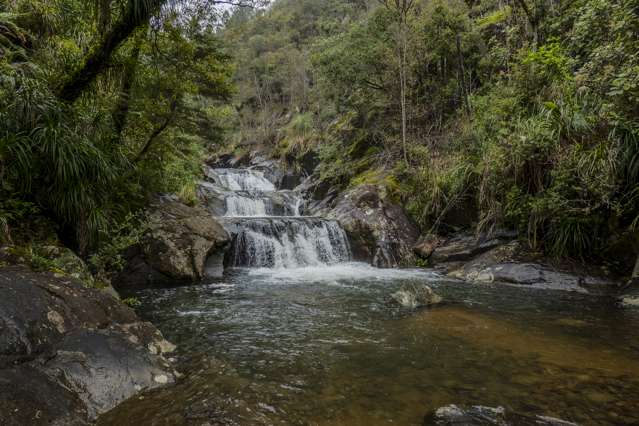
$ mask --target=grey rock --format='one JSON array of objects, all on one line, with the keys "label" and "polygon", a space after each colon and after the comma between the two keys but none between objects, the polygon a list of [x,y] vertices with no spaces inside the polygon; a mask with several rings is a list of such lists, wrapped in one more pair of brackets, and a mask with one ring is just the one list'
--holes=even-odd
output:
[{"label": "grey rock", "polygon": [[626,308],[639,308],[639,295],[624,295],[619,298],[620,305]]},{"label": "grey rock", "polygon": [[163,355],[175,349],[151,324],[140,321],[132,310],[105,292],[86,287],[77,279],[57,277],[50,273],[38,273],[21,266],[0,268],[0,409],[7,424],[43,424],[66,425],[85,424],[141,390],[154,388],[175,380],[173,369]]},{"label": "grey rock", "polygon": [[409,309],[415,309],[420,307],[431,306],[441,303],[444,300],[432,290],[429,286],[423,284],[421,285],[416,285],[406,286],[391,295],[389,299],[391,305]]},{"label": "grey rock", "polygon": [[479,263],[472,263],[448,274],[457,278],[480,283],[503,283],[527,286],[543,289],[563,290],[587,293],[605,293],[614,291],[618,288],[615,282],[585,275],[578,275],[554,269],[544,265],[533,263],[506,262],[488,265],[483,265]]},{"label": "grey rock", "polygon": [[436,235],[430,234],[426,234],[428,235],[421,236],[413,247],[413,251],[419,258],[424,259],[428,259],[433,253],[437,247],[446,240]]},{"label": "grey rock", "polygon": [[201,207],[191,207],[171,199],[162,199],[152,205],[148,215],[149,229],[143,237],[140,243],[129,248],[125,254],[126,264],[122,272],[112,279],[113,285],[118,289],[196,282],[207,277],[212,269],[206,265],[210,257],[221,257],[228,247],[230,240],[229,235],[208,211]]},{"label": "grey rock", "polygon": [[430,260],[435,263],[459,261],[467,261],[477,256],[504,244],[512,239],[516,238],[516,234],[505,232],[488,235],[484,234],[477,236],[469,234],[462,234],[456,235],[438,244],[430,256]]},{"label": "grey rock", "polygon": [[51,379],[43,372],[29,365],[18,365],[0,369],[0,408],[1,424],[5,426],[82,426],[90,424],[86,408],[79,397],[65,387]]},{"label": "grey rock", "polygon": [[516,413],[510,412],[502,407],[496,407],[474,406],[466,407],[454,405],[451,405],[439,408],[425,417],[424,425],[449,426],[449,425],[464,426],[487,426],[491,425],[508,426],[576,426],[575,423],[570,422],[551,417]]},{"label": "grey rock", "polygon": [[361,185],[341,194],[331,203],[331,207],[316,209],[315,214],[319,214],[338,221],[348,234],[355,259],[369,262],[378,267],[394,267],[405,264],[413,264],[415,259],[412,248],[420,234],[416,226],[408,217],[402,208],[382,196],[378,187],[373,185]]}]

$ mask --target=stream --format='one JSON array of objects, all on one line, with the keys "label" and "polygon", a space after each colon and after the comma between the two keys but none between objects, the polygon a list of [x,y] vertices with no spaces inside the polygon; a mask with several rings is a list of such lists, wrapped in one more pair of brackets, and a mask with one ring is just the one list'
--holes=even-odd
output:
[{"label": "stream", "polygon": [[[221,220],[234,238],[224,277],[196,286],[145,290],[134,293],[141,303],[139,314],[156,325],[178,348],[177,357],[184,375],[176,385],[152,391],[130,400],[100,418],[99,425],[175,425],[254,424],[333,425],[422,424],[426,413],[447,404],[501,406],[518,412],[550,416],[587,425],[639,424],[639,312],[614,307],[608,299],[568,292],[539,290],[504,285],[474,285],[452,280],[425,269],[378,269],[352,260],[344,231],[334,222],[302,215],[304,211],[294,193],[283,196],[259,173],[210,170],[210,189],[226,196],[227,214]],[[440,306],[408,312],[388,305],[388,295],[404,286],[430,285],[446,302]]]}]

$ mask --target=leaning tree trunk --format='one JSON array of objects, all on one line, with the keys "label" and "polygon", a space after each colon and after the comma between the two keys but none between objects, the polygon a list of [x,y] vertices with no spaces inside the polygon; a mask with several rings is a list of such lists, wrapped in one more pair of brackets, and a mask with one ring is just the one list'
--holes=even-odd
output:
[{"label": "leaning tree trunk", "polygon": [[147,22],[155,11],[159,9],[166,0],[129,0],[123,15],[117,23],[107,32],[103,35],[101,39],[87,54],[83,60],[81,66],[67,79],[63,82],[58,91],[58,97],[62,100],[69,103],[73,103],[106,67],[111,57],[118,47],[140,26]]}]

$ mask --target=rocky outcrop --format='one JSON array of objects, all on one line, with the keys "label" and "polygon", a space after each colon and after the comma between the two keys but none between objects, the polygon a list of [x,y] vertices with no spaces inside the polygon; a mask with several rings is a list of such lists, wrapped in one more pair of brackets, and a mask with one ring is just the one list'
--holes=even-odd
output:
[{"label": "rocky outcrop", "polygon": [[420,234],[415,225],[408,217],[402,208],[381,195],[378,187],[373,185],[362,185],[342,193],[328,206],[316,209],[313,213],[325,216],[338,221],[348,234],[355,259],[369,262],[378,267],[394,267],[415,262],[412,248]]},{"label": "rocky outcrop", "polygon": [[578,426],[574,423],[546,416],[522,414],[508,411],[502,407],[495,407],[475,406],[465,407],[454,405],[449,405],[438,409],[425,417],[424,425],[428,425],[447,426],[452,425],[475,426],[487,426],[492,425],[509,426]]},{"label": "rocky outcrop", "polygon": [[516,238],[516,234],[504,231],[489,235],[484,233],[478,236],[464,233],[445,238],[429,235],[420,238],[418,242],[412,249],[423,259],[427,259],[433,264],[449,262],[467,261],[479,255],[504,244]]},{"label": "rocky outcrop", "polygon": [[598,294],[610,294],[618,290],[617,283],[609,279],[592,276],[582,272],[566,270],[543,263],[543,259],[530,252],[523,244],[517,241],[497,245],[491,249],[465,262],[454,262],[444,265],[448,270],[448,276],[475,283],[500,283],[518,285],[542,289],[562,290]]},{"label": "rocky outcrop", "polygon": [[422,284],[420,285],[416,285],[406,286],[391,295],[389,299],[389,305],[409,309],[417,309],[415,308],[430,306],[438,304],[442,302],[442,298],[438,295],[427,285]]},{"label": "rocky outcrop", "polygon": [[552,268],[541,264],[531,263],[506,262],[488,265],[468,264],[457,270],[453,271],[448,275],[478,283],[502,283],[513,284],[545,289],[563,290],[589,293],[604,294],[616,290],[616,284],[611,281],[586,275],[577,275]]},{"label": "rocky outcrop", "polygon": [[206,277],[221,275],[224,253],[230,241],[229,235],[207,210],[201,207],[189,207],[172,198],[163,198],[152,205],[148,214],[148,229],[139,243],[129,248],[125,254],[126,264],[123,270],[113,280],[114,286],[119,289],[196,282]]},{"label": "rocky outcrop", "polygon": [[0,267],[0,409],[3,425],[86,425],[104,412],[143,389],[150,389],[175,380],[175,373],[163,355],[175,349],[151,324],[140,321],[132,310],[107,293],[83,286],[81,282],[71,278],[58,277],[52,273],[38,273],[22,266]]}]

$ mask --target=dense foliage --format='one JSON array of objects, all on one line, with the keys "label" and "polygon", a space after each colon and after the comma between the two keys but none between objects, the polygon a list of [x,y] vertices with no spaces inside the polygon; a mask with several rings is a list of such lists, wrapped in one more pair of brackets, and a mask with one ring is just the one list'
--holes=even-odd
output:
[{"label": "dense foliage", "polygon": [[221,49],[214,24],[217,20],[213,2],[202,3],[155,0],[11,0],[0,5],[0,242],[9,240],[25,226],[24,219],[37,212],[52,219],[59,227],[60,235],[83,255],[95,250],[101,237],[106,236],[155,192],[176,192],[187,200],[194,198],[195,180],[200,172],[200,164],[211,144],[219,142],[218,116],[224,113],[220,103],[231,96],[231,64]]},{"label": "dense foliage", "polygon": [[523,238],[552,255],[585,257],[605,249],[613,238],[636,231],[639,217],[639,0],[441,0],[395,1],[279,0],[268,10],[256,14],[238,13],[230,20],[224,36],[237,54],[236,149],[246,144],[264,145],[295,164],[302,164],[311,155],[318,155],[320,178],[342,188],[366,182],[382,185],[390,196],[403,203],[424,231],[447,232],[464,226],[483,232],[503,227],[518,229]]}]

